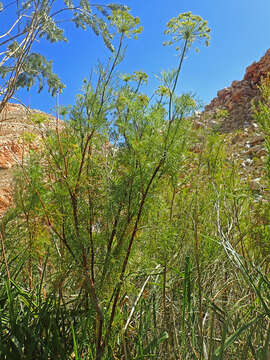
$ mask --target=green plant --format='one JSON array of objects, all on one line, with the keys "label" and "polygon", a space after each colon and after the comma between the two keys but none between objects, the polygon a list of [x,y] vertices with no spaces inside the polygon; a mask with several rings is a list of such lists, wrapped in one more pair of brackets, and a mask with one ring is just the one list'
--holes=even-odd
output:
[{"label": "green plant", "polygon": [[[193,129],[190,119],[197,105],[190,94],[174,95],[181,65],[177,71],[161,73],[161,84],[154,93],[158,96],[156,101],[142,92],[142,86],[149,78],[140,70],[116,79],[114,72],[122,57],[122,48],[125,37],[136,36],[141,30],[137,19],[116,9],[109,20],[119,35],[119,45],[107,67],[99,66],[96,82],[86,81],[72,108],[57,109],[56,129],[39,134],[41,152],[29,150],[29,157],[17,172],[15,186],[15,204],[1,221],[1,247],[3,260],[0,264],[0,359],[125,359],[253,359],[267,360],[269,356],[270,323],[269,318],[269,225],[269,205],[265,202],[258,202],[241,176],[238,164],[228,160],[229,152],[226,134],[221,135],[208,128]],[[208,40],[207,23],[189,13],[172,20],[169,29],[178,33],[188,48],[197,37]],[[45,118],[34,116],[33,121],[37,130]],[[58,118],[59,109],[69,120],[62,124]]]},{"label": "green plant", "polygon": [[226,118],[228,115],[228,110],[224,109],[217,109],[215,112],[214,116],[215,117],[213,118],[218,120]]},{"label": "green plant", "polygon": [[208,26],[208,22],[202,19],[200,16],[192,14],[190,11],[185,13],[179,14],[177,18],[172,18],[167,24],[167,29],[163,32],[167,35],[171,35],[171,40],[163,43],[163,45],[171,45],[181,43],[183,43],[183,47],[177,45],[176,49],[180,56],[179,64],[177,70],[172,73],[173,75],[171,85],[169,88],[169,92],[170,96],[169,101],[169,120],[172,121],[172,109],[171,109],[173,101],[174,94],[183,62],[184,59],[187,52],[196,40],[204,40],[206,46],[210,45],[209,44],[210,36],[210,29]]},{"label": "green plant", "polygon": [[127,6],[116,4],[100,5],[92,4],[87,0],[82,1],[64,0],[59,8],[59,2],[43,0],[37,1],[29,0],[24,2],[18,1],[11,4],[0,4],[0,17],[3,24],[5,24],[6,10],[10,5],[15,7],[14,12],[13,24],[10,28],[6,28],[1,35],[1,39],[0,46],[1,50],[0,67],[0,94],[1,98],[0,109],[0,113],[19,87],[24,87],[30,89],[34,84],[37,79],[40,92],[43,88],[45,79],[47,82],[48,90],[54,95],[57,91],[61,91],[64,87],[57,75],[52,72],[52,62],[47,60],[45,56],[37,52],[32,51],[33,45],[38,39],[43,38],[52,43],[54,42],[67,41],[64,34],[64,30],[59,24],[61,21],[60,16],[65,13],[70,13],[70,21],[74,23],[76,27],[85,30],[88,28],[92,29],[96,35],[101,35],[106,46],[113,52],[114,48],[112,43],[113,35],[108,26],[109,22],[116,19],[117,13],[126,25],[130,20]]},{"label": "green plant", "polygon": [[259,89],[261,93],[261,100],[259,100],[257,104],[253,102],[253,112],[255,120],[257,121],[263,131],[265,135],[265,139],[266,145],[268,152],[268,169],[269,179],[270,177],[270,155],[269,157],[270,149],[270,124],[269,120],[270,110],[270,75],[268,74],[263,80],[262,78],[261,84],[259,87]]}]

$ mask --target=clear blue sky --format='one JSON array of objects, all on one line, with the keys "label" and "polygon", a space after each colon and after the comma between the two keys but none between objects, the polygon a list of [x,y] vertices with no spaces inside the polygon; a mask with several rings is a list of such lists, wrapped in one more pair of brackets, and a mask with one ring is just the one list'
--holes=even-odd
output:
[{"label": "clear blue sky", "polygon": [[[200,53],[195,53],[194,49],[190,51],[184,63],[182,72],[177,92],[190,91],[196,93],[205,105],[215,96],[217,91],[230,85],[232,81],[242,79],[246,67],[262,56],[270,46],[270,0],[170,0],[164,1],[158,0],[124,0],[120,3],[128,5],[133,15],[140,17],[144,30],[137,40],[128,40],[127,45],[126,57],[119,68],[119,72],[126,73],[136,70],[142,70],[148,73],[151,81],[147,91],[151,92],[156,84],[154,75],[177,66],[177,60],[173,47],[162,47],[162,41],[166,40],[163,31],[168,20],[182,12],[191,11],[208,21],[211,29],[211,42],[208,48],[201,46]],[[73,104],[75,96],[80,90],[83,78],[88,76],[89,72],[97,63],[98,59],[104,62],[110,54],[104,45],[101,38],[97,37],[90,31],[84,32],[68,24],[66,34],[69,39],[69,44],[51,44],[40,43],[36,48],[54,62],[53,69],[67,86],[60,98],[61,104]],[[33,88],[31,94],[31,107],[47,111],[54,106],[54,99],[50,98],[46,89],[39,95]],[[28,95],[20,94],[23,100],[27,102]],[[107,2],[101,0],[102,5]]]}]

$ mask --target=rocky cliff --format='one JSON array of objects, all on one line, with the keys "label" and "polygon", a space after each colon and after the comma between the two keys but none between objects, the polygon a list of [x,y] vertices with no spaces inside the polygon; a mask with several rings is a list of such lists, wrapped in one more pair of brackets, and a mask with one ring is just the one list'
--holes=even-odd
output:
[{"label": "rocky cliff", "polygon": [[233,81],[230,87],[225,88],[217,92],[217,96],[205,108],[200,117],[195,120],[195,126],[211,127],[220,132],[225,134],[225,140],[228,147],[231,161],[236,161],[240,163],[240,174],[243,180],[249,183],[251,190],[255,191],[263,200],[268,194],[266,178],[266,164],[267,152],[265,146],[265,140],[260,128],[253,118],[252,102],[260,99],[260,92],[258,87],[263,79],[270,73],[270,48],[261,59],[247,67],[243,79],[239,81]]},{"label": "rocky cliff", "polygon": [[258,85],[260,85],[261,79],[266,76],[269,71],[270,73],[270,48],[263,57],[259,61],[254,63],[247,67],[243,80],[237,81],[233,81],[231,86],[218,91],[217,96],[205,108],[204,114],[206,118],[211,124],[215,125],[217,122],[215,118],[217,111],[223,109],[228,111],[228,116],[218,121],[219,129],[224,132],[229,132],[235,129],[243,129],[249,126],[253,123],[252,110],[251,101],[259,98],[259,94]]}]

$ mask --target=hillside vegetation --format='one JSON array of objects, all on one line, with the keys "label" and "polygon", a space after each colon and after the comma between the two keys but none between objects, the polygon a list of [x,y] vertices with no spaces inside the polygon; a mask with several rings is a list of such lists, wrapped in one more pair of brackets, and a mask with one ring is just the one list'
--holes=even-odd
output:
[{"label": "hillside vegetation", "polygon": [[[237,139],[243,139],[244,129],[225,135],[210,126],[197,126],[195,114],[198,109],[195,99],[189,94],[176,95],[176,86],[186,53],[198,39],[208,45],[210,30],[206,21],[190,13],[181,14],[168,22],[165,33],[171,38],[165,45],[175,45],[180,64],[176,70],[162,73],[159,86],[151,99],[141,90],[148,78],[147,74],[139,71],[119,76],[114,73],[121,60],[124,39],[140,33],[139,19],[133,18],[127,10],[116,9],[110,18],[119,35],[119,46],[106,66],[99,66],[97,80],[85,81],[74,107],[68,109],[57,106],[55,127],[46,127],[47,117],[39,112],[28,116],[35,129],[35,135],[26,132],[20,137],[28,156],[17,168],[15,176],[14,204],[1,219],[0,237],[2,251],[0,269],[0,359],[96,359],[138,359],[265,359],[270,359],[270,287],[269,276],[270,224],[269,188],[270,168],[269,156],[270,136],[270,81],[268,76],[260,82],[261,100],[253,104],[254,119],[263,134],[267,150],[260,159],[260,181],[258,187],[251,185],[252,181],[243,165],[243,158],[235,156]],[[69,119],[63,124],[59,119],[59,113]],[[33,147],[38,133],[39,145]],[[220,117],[227,117],[221,108]]]}]

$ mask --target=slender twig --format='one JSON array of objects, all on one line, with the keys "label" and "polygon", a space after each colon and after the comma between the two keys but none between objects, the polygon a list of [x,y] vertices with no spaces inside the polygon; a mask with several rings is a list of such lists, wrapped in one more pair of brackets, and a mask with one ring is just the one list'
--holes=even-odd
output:
[{"label": "slender twig", "polygon": [[[11,27],[5,34],[1,35],[0,34],[0,39],[10,34],[10,33],[16,25],[24,15],[19,16],[18,18]],[[9,40],[10,42],[10,37]],[[1,43],[0,45],[1,47]]]}]

